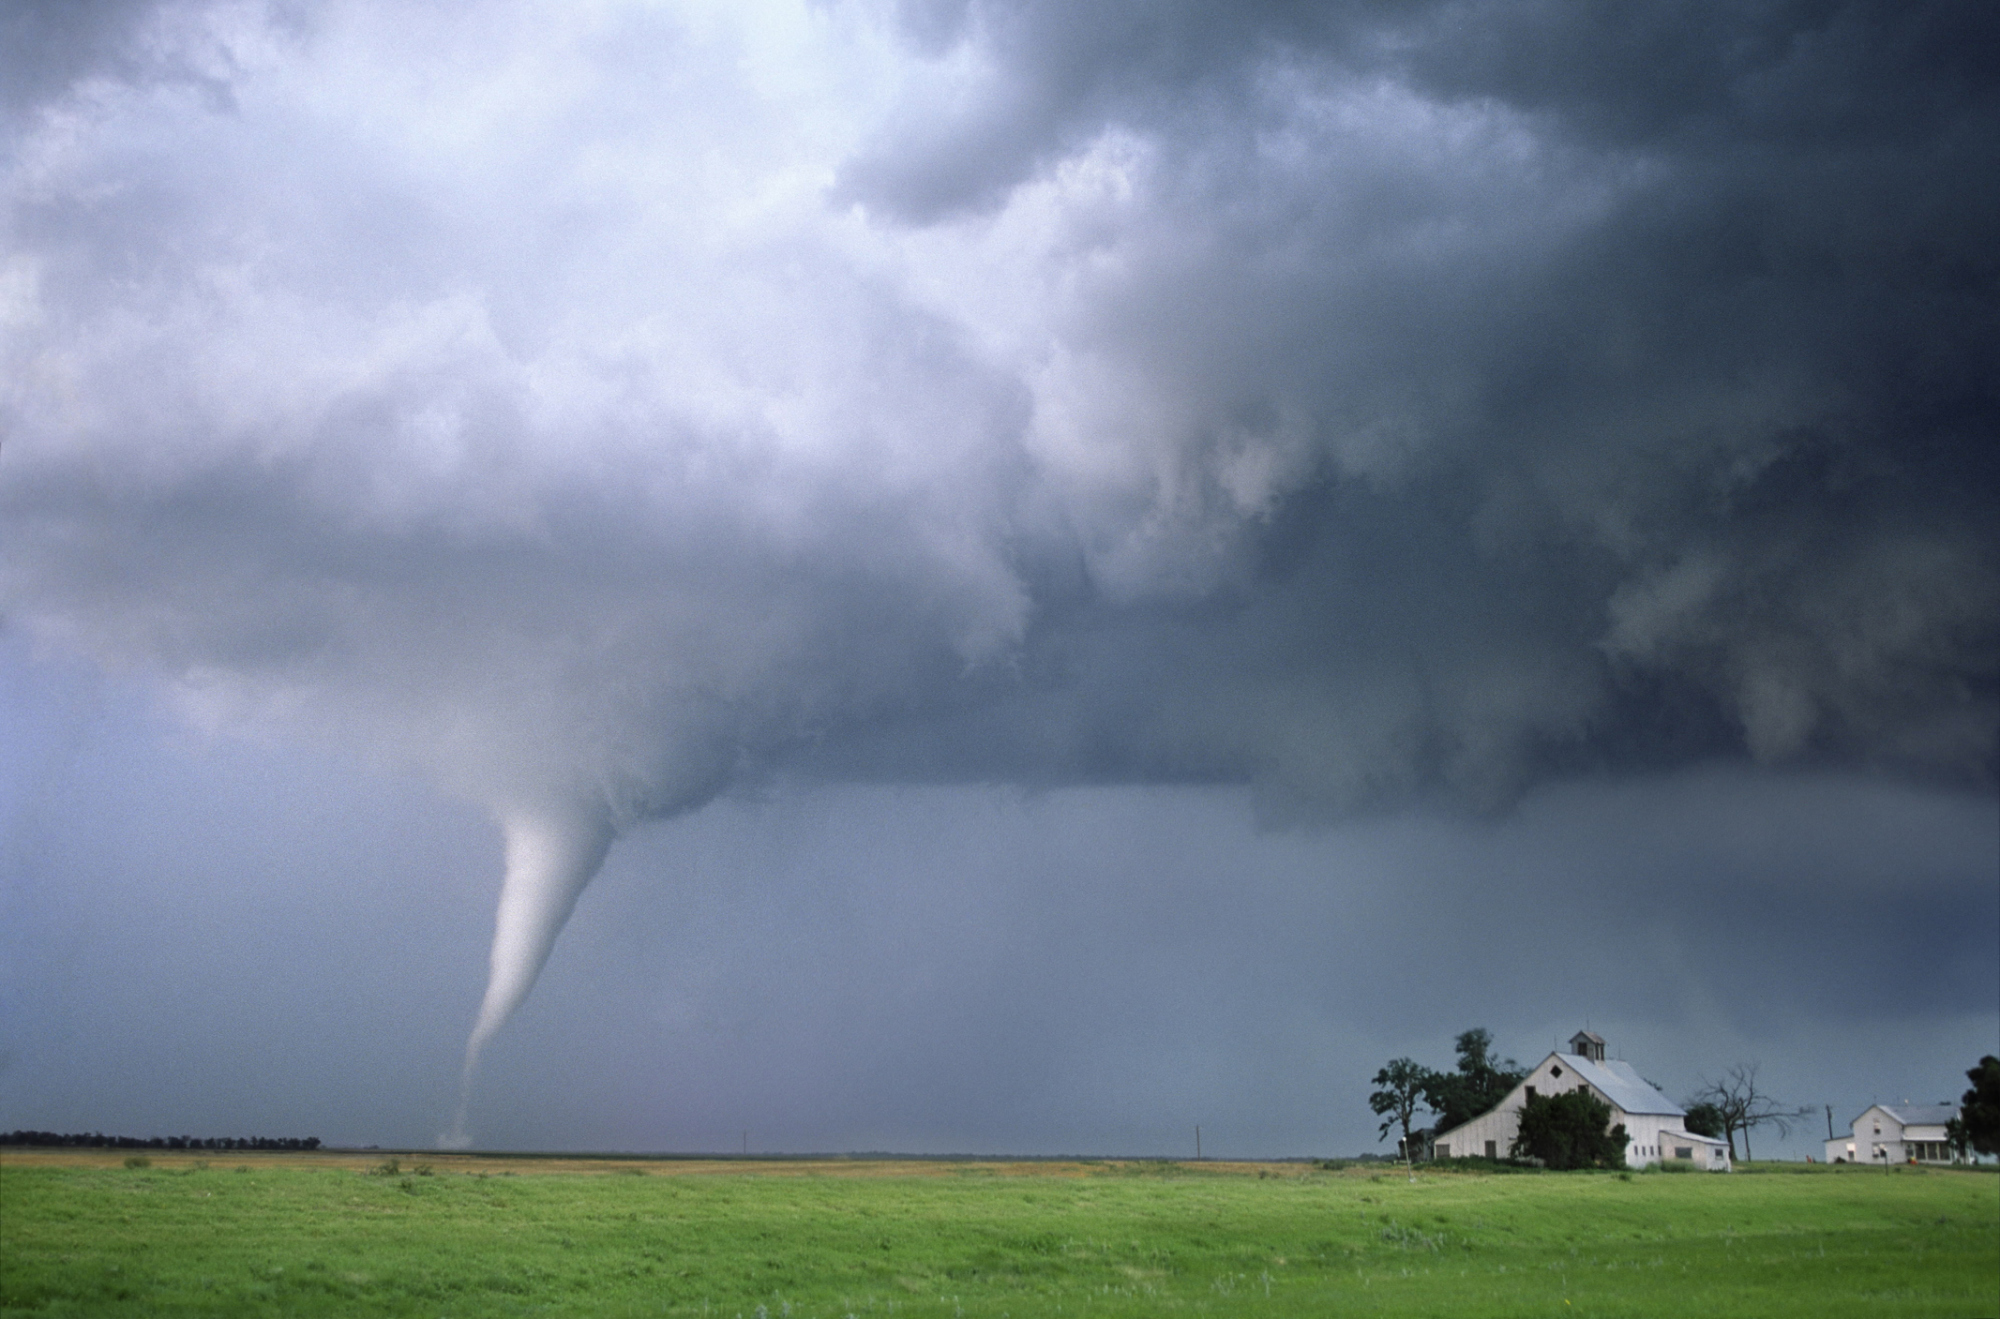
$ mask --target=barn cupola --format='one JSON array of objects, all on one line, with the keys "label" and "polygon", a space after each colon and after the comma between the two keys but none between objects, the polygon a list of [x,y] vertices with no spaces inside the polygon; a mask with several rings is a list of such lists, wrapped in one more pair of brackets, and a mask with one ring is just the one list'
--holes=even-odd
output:
[{"label": "barn cupola", "polygon": [[1570,1041],[1572,1047],[1571,1052],[1575,1055],[1591,1061],[1602,1062],[1605,1056],[1605,1041],[1599,1036],[1586,1030],[1577,1032]]}]

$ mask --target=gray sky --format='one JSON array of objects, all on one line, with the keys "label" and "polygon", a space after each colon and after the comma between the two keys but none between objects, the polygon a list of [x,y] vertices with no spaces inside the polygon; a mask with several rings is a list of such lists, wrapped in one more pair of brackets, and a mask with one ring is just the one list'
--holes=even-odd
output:
[{"label": "gray sky", "polygon": [[453,1128],[468,1031],[482,1046],[465,1136],[505,1146],[812,1149],[1187,1153],[1328,1153],[1371,1147],[1367,1076],[1397,1053],[1441,1066],[1469,1025],[1527,1063],[1586,1021],[1675,1096],[1740,1061],[1799,1104],[1948,1099],[2000,1036],[1998,241],[1996,18],[1987,5],[1099,4],[271,4],[15,4],[0,37],[0,1125],[428,1143]]}]

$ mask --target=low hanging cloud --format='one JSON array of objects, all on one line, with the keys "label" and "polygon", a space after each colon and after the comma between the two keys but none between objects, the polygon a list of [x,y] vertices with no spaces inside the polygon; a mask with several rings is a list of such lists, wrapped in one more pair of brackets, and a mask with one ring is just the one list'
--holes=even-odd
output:
[{"label": "low hanging cloud", "polygon": [[776,775],[901,782],[1250,783],[1273,818],[1323,817],[1437,797],[1489,811],[1548,777],[1734,758],[1991,784],[2000,711],[1994,362],[2000,101],[1986,60],[2000,24],[1983,4],[1645,6],[908,4],[297,6],[273,2],[19,7],[9,61],[0,304],[0,603],[6,627],[163,680],[198,721],[353,745],[490,807],[507,836],[508,882],[474,1051],[519,1003],[616,831]]}]

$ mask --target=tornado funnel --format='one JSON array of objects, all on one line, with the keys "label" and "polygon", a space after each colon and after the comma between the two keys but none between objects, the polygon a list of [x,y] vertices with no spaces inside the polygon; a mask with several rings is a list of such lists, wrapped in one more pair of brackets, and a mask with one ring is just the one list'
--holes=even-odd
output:
[{"label": "tornado funnel", "polygon": [[460,1108],[454,1132],[445,1138],[446,1144],[465,1145],[466,1112],[473,1075],[483,1048],[526,999],[581,893],[602,864],[614,832],[601,810],[544,807],[504,812],[500,819],[504,840],[505,869],[491,952],[488,985],[466,1049]]}]

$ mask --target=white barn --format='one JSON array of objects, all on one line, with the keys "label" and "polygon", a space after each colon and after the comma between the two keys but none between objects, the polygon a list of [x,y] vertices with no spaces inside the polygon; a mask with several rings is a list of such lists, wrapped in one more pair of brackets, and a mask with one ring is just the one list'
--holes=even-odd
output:
[{"label": "white barn", "polygon": [[1571,1052],[1552,1052],[1493,1109],[1473,1120],[1433,1136],[1433,1158],[1468,1157],[1506,1158],[1519,1130],[1520,1113],[1529,1097],[1585,1089],[1612,1109],[1611,1123],[1624,1125],[1627,1135],[1626,1163],[1634,1167],[1675,1160],[1708,1170],[1727,1171],[1730,1165],[1728,1147],[1724,1140],[1686,1132],[1684,1110],[1660,1093],[1623,1060],[1606,1061],[1604,1040],[1585,1030],[1571,1038]]},{"label": "white barn", "polygon": [[1853,1120],[1850,1136],[1829,1138],[1824,1145],[1826,1162],[1868,1163],[1953,1162],[1945,1126],[1959,1113],[1951,1104],[1921,1105],[1888,1105],[1874,1104]]}]

